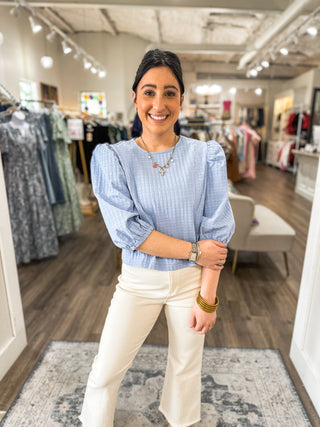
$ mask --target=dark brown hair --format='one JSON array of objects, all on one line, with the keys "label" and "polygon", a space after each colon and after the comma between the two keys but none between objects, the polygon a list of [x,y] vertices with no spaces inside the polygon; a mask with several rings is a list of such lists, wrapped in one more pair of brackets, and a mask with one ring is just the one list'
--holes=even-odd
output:
[{"label": "dark brown hair", "polygon": [[137,70],[134,82],[132,86],[132,90],[136,93],[138,84],[146,72],[152,68],[165,66],[170,68],[170,69],[176,78],[179,84],[181,95],[184,93],[184,86],[182,72],[181,64],[179,59],[177,55],[172,52],[168,51],[162,51],[158,49],[154,49],[147,52],[144,56]]}]

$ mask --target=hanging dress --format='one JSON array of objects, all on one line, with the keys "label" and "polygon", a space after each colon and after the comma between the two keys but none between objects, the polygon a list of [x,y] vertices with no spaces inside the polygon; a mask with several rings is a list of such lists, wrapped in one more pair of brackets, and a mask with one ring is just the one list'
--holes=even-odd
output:
[{"label": "hanging dress", "polygon": [[0,124],[0,149],[4,166],[4,171],[12,231],[17,264],[29,262],[34,259],[41,259],[58,254],[59,248],[52,212],[47,193],[40,160],[40,153],[45,147],[37,128],[29,124],[21,128],[15,127],[10,123]]},{"label": "hanging dress", "polygon": [[68,146],[71,142],[68,132],[66,124],[61,116],[57,113],[53,113],[50,115],[50,119],[52,130],[52,139],[54,143],[54,152],[61,180],[63,192],[65,200],[65,204],[57,204],[52,206],[56,228],[58,236],[62,236],[77,231],[82,223],[83,219],[80,206],[74,175],[73,169],[69,154]]}]

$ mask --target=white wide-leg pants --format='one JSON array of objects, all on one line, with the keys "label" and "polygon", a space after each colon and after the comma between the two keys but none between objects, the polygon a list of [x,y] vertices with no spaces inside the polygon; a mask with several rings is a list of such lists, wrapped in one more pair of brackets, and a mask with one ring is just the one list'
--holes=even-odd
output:
[{"label": "white wide-leg pants", "polygon": [[201,370],[204,336],[196,333],[189,325],[191,310],[201,283],[201,267],[196,266],[172,271],[158,271],[123,265],[108,313],[102,334],[98,353],[93,363],[89,377],[80,419],[85,427],[112,427],[118,389],[125,374],[132,364],[135,356],[154,325],[164,304],[168,326],[169,341],[168,361],[160,405],[160,409],[172,427],[186,427],[200,421],[201,383]]}]

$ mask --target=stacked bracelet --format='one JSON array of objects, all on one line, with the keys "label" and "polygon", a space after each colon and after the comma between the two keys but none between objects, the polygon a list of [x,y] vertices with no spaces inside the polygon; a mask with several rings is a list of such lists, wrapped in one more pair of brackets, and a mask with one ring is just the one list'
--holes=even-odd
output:
[{"label": "stacked bracelet", "polygon": [[215,304],[212,305],[207,303],[201,296],[200,292],[200,290],[196,300],[197,302],[197,303],[202,310],[208,313],[212,313],[216,311],[219,304],[219,300],[217,296],[216,297]]}]

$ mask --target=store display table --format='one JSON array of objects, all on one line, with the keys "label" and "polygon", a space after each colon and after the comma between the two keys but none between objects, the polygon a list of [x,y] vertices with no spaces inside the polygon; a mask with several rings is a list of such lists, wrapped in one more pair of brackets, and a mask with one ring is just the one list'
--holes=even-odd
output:
[{"label": "store display table", "polygon": [[317,174],[318,168],[319,163],[320,153],[311,153],[306,151],[300,150],[292,150],[292,153],[295,155],[298,162],[298,168],[297,175],[296,179],[295,192],[309,200],[313,202],[313,197],[314,193]]}]

